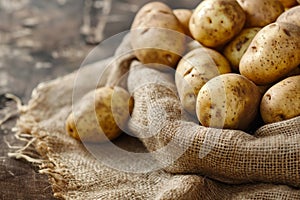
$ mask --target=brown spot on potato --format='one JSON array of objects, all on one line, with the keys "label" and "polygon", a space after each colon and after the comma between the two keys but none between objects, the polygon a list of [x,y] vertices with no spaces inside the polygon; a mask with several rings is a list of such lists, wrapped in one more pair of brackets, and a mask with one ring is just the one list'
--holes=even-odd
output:
[{"label": "brown spot on potato", "polygon": [[170,63],[172,63],[172,56],[170,54],[166,54],[165,56],[164,54],[165,59]]},{"label": "brown spot on potato", "polygon": [[188,75],[192,72],[193,68],[192,65],[188,70],[187,69],[183,75],[184,77]]},{"label": "brown spot on potato", "polygon": [[160,10],[157,12],[164,14],[170,14],[170,13],[164,10]]},{"label": "brown spot on potato", "polygon": [[74,132],[73,127],[72,129],[69,125],[68,127],[68,131],[71,133],[73,133]]},{"label": "brown spot on potato", "polygon": [[243,38],[245,39],[240,41],[236,44],[236,48],[239,52],[240,51],[243,45],[244,44],[250,39],[246,37],[247,38]]},{"label": "brown spot on potato", "polygon": [[286,29],[283,29],[283,31],[286,35],[290,37],[291,36],[290,32]]},{"label": "brown spot on potato", "polygon": [[191,22],[193,24],[195,24],[195,18],[190,18],[192,19]]},{"label": "brown spot on potato", "polygon": [[278,117],[280,120],[285,120],[286,118],[284,114],[279,114]]},{"label": "brown spot on potato", "polygon": [[216,112],[216,116],[218,119],[222,119],[222,117],[221,113],[222,113],[220,109],[219,108]]},{"label": "brown spot on potato", "polygon": [[251,49],[255,51],[257,51],[257,47],[256,46],[252,46]]},{"label": "brown spot on potato", "polygon": [[141,31],[141,35],[142,35],[149,31],[149,28],[144,28],[142,32]]},{"label": "brown spot on potato", "polygon": [[209,17],[207,17],[208,22],[211,24],[212,23],[212,19]]}]

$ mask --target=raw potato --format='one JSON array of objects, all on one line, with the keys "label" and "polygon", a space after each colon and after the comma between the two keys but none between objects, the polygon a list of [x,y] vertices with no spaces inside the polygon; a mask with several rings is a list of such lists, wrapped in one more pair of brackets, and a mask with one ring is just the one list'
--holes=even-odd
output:
[{"label": "raw potato", "polygon": [[237,0],[237,1],[241,6],[246,13],[246,27],[263,27],[275,21],[280,14],[284,12],[284,7],[280,1],[278,0]]},{"label": "raw potato", "polygon": [[114,90],[110,87],[103,87],[90,92],[83,97],[77,106],[74,107],[72,112],[67,119],[66,124],[66,130],[68,134],[76,139],[80,140],[84,142],[103,142],[114,139],[120,135],[122,131],[121,131],[120,127],[123,127],[127,120],[130,112],[133,106],[133,103],[131,98],[127,91],[119,87],[114,87]]},{"label": "raw potato", "polygon": [[279,0],[283,5],[285,8],[289,8],[294,6],[297,5],[297,0]]},{"label": "raw potato", "polygon": [[260,109],[261,115],[265,123],[271,123],[280,121],[293,118],[300,115],[300,75],[296,76],[289,77],[274,85],[265,93],[263,97],[261,102]]},{"label": "raw potato", "polygon": [[191,51],[182,58],[179,63],[176,70],[175,80],[181,102],[185,110],[194,115],[195,113],[196,98],[199,91],[204,84],[211,79],[221,74],[232,72],[229,63],[223,55],[216,51],[212,49],[201,47],[203,48],[197,48]]},{"label": "raw potato", "polygon": [[200,90],[197,99],[196,108],[197,116],[200,122],[203,126],[210,127],[222,128],[235,129],[245,130],[249,125],[255,118],[258,112],[261,95],[257,86],[242,75],[231,73],[225,74],[216,77],[207,82]]},{"label": "raw potato", "polygon": [[[133,22],[131,29],[131,43],[134,50],[136,56],[142,63],[147,64],[154,64],[150,66],[156,66],[155,63],[169,66],[175,68],[177,63],[181,57],[185,49],[185,34],[181,24],[175,15],[174,16],[173,10],[166,5],[162,3],[158,2],[153,2],[147,4],[139,10]],[[157,65],[160,67],[162,65]]]},{"label": "raw potato", "polygon": [[173,10],[173,12],[182,25],[183,28],[185,33],[186,34],[190,37],[192,36],[189,29],[189,21],[192,15],[192,11],[188,9],[177,9]]},{"label": "raw potato", "polygon": [[297,68],[296,68],[288,74],[287,75],[286,77],[298,75],[300,75],[300,66],[299,64]]},{"label": "raw potato", "polygon": [[187,53],[197,48],[201,48],[204,46],[202,45],[198,42],[199,41],[193,40],[189,42],[188,42],[186,46],[186,53]]},{"label": "raw potato", "polygon": [[261,28],[255,27],[254,28],[250,28],[244,29],[226,46],[223,53],[230,63],[232,68],[236,71],[238,72],[239,70],[239,63],[241,59],[241,58],[246,51],[252,40],[257,33]]},{"label": "raw potato", "polygon": [[300,26],[300,5],[294,7],[289,9],[283,13],[277,18],[277,22],[288,23],[294,24],[295,25]]},{"label": "raw potato", "polygon": [[258,85],[266,85],[278,81],[297,68],[300,63],[300,27],[296,26],[292,24],[280,23],[273,23],[260,30],[252,41],[250,45],[240,61],[240,73],[248,78]]},{"label": "raw potato", "polygon": [[224,44],[229,41],[242,30],[245,20],[245,14],[243,10],[235,0],[207,0],[203,1],[198,5],[191,18],[189,24],[190,31],[193,37],[202,44],[208,47],[218,47]]},{"label": "raw potato", "polygon": [[273,85],[271,84],[269,85],[256,86],[259,88],[261,95],[264,95],[267,90]]}]

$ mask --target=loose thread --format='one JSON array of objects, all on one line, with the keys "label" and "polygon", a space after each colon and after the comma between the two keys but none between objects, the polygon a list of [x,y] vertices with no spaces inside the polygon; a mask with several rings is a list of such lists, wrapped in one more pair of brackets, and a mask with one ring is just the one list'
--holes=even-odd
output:
[{"label": "loose thread", "polygon": [[20,113],[18,112],[23,110],[23,107],[21,99],[15,95],[10,93],[6,93],[5,96],[5,98],[13,100],[15,103],[16,101],[17,108],[18,110],[17,111],[13,111],[6,113],[5,112],[5,116],[0,120],[0,126],[2,125],[10,119],[15,116],[19,114]]},{"label": "loose thread", "polygon": [[35,163],[40,164],[44,161],[41,159],[36,159],[28,156],[22,153],[18,152],[14,153],[8,153],[8,157],[19,159],[24,159],[29,162],[31,163]]},{"label": "loose thread", "polygon": [[12,153],[8,153],[8,157],[13,158],[20,159],[24,159],[29,162],[32,163],[42,164],[43,160],[41,159],[33,158],[34,155],[32,153],[28,152],[25,153],[25,152],[36,140],[36,138],[32,138],[29,140],[27,140],[27,144],[24,146],[23,147],[19,146],[13,146],[7,141],[5,137],[4,136],[4,141],[7,146],[11,149],[19,149],[16,152]]},{"label": "loose thread", "polygon": [[28,142],[32,137],[33,139],[33,136],[29,134],[24,133],[20,133],[18,131],[15,135],[14,134],[15,138],[21,141],[23,141]]},{"label": "loose thread", "polygon": [[32,143],[36,141],[36,138],[31,138],[33,139],[29,140],[25,146],[14,146],[10,145],[10,144],[6,139],[6,137],[4,137],[4,141],[9,148],[12,149],[18,149],[17,152],[21,152],[27,149]]},{"label": "loose thread", "polygon": [[18,111],[14,111],[6,113],[4,117],[0,120],[0,127],[2,125],[10,119],[18,114]]},{"label": "loose thread", "polygon": [[10,99],[16,102],[18,110],[22,110],[23,108],[22,102],[20,98],[19,97],[15,95],[10,93],[6,93],[5,96],[7,99]]},{"label": "loose thread", "polygon": [[5,136],[3,138],[4,143],[8,146],[9,149],[20,149],[24,146],[14,146],[10,144],[7,140]]}]

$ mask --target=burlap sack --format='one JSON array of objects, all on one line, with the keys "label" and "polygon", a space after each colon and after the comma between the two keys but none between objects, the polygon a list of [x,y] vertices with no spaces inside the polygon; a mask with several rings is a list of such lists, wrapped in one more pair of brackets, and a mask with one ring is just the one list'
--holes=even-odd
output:
[{"label": "burlap sack", "polygon": [[[124,86],[127,82],[128,90],[133,93],[135,105],[131,118],[128,124],[128,131],[140,139],[123,135],[113,143],[125,150],[133,152],[152,152],[149,166],[163,166],[152,171],[137,173],[119,170],[100,161],[108,158],[92,155],[83,144],[68,136],[65,131],[64,124],[66,118],[72,110],[72,102],[74,83],[78,77],[76,72],[50,82],[40,84],[34,91],[28,105],[22,108],[22,113],[17,125],[22,135],[28,134],[34,138],[30,142],[40,155],[40,159],[31,160],[39,165],[41,173],[48,174],[55,196],[67,199],[300,199],[300,117],[286,121],[261,127],[253,135],[240,131],[205,128],[192,121],[182,110],[177,95],[172,75],[168,72],[161,72],[148,68],[133,60],[133,56],[128,45],[128,38],[125,39],[116,54],[120,55],[114,63],[107,80],[102,81],[99,86],[105,82],[113,85],[117,83],[115,77],[121,77],[131,67],[127,81],[123,80],[120,84]],[[80,71],[81,84],[77,84],[78,89],[83,95],[94,88],[93,80],[97,80],[107,65],[113,58],[87,66]],[[132,169],[141,169],[148,161],[141,158],[131,162]],[[114,159],[115,166],[122,166],[127,161]],[[22,153],[29,154],[30,147]],[[110,157],[118,155],[111,152]]]}]

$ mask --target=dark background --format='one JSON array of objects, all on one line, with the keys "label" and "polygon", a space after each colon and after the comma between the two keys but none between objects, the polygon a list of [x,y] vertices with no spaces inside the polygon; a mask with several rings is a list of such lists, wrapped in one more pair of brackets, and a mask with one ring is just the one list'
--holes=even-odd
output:
[{"label": "dark background", "polygon": [[[7,113],[15,113],[10,119],[0,126],[0,199],[53,199],[51,186],[49,185],[47,176],[38,173],[38,167],[34,166],[23,160],[16,160],[8,157],[7,154],[16,150],[8,146],[19,146],[25,143],[16,140],[12,131],[17,119],[16,108],[15,102],[10,100],[5,97],[5,93],[11,93],[21,98],[22,102],[26,104],[30,98],[32,90],[41,82],[47,81],[71,72],[79,68],[84,59],[91,50],[95,47],[96,43],[91,44],[93,37],[87,35],[83,35],[80,30],[83,23],[84,4],[88,1],[80,0],[0,0],[0,122]],[[124,30],[128,30],[135,14],[142,5],[150,1],[142,0],[112,0],[111,9],[106,26],[104,30],[103,39],[107,38]],[[91,13],[91,27],[95,27],[99,20],[103,20],[102,14],[104,12],[101,6],[103,2],[109,2],[109,0],[94,0],[95,5],[101,5],[97,8],[92,8]],[[184,1],[164,0],[171,8],[194,8],[200,1],[194,1],[190,0]]]}]

